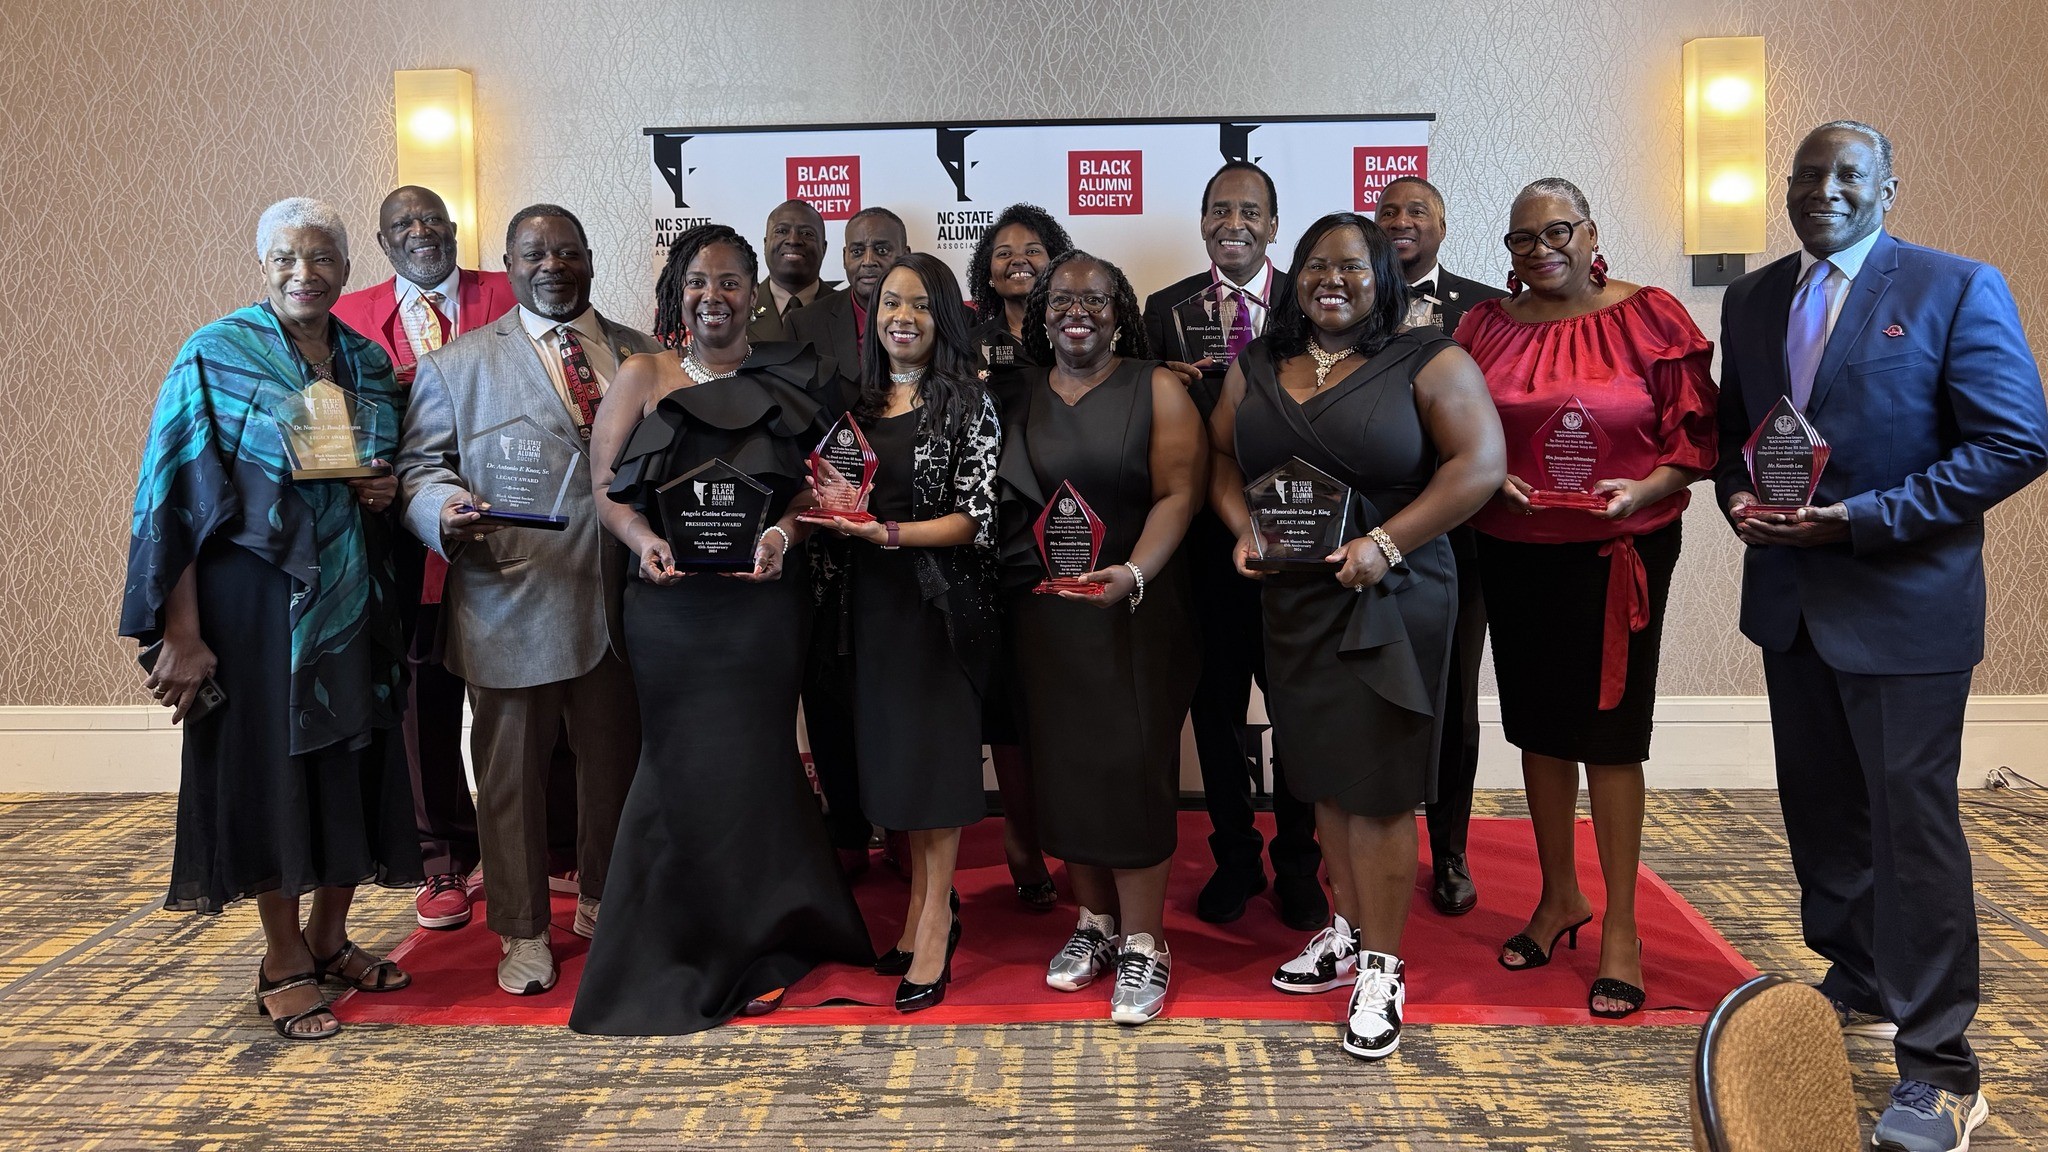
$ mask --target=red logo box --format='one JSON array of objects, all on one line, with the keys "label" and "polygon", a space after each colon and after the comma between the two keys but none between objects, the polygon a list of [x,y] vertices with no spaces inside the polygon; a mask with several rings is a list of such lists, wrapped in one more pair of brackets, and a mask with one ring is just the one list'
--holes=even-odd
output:
[{"label": "red logo box", "polygon": [[1143,156],[1141,150],[1111,150],[1107,151],[1069,151],[1070,215],[1134,215],[1143,213]]},{"label": "red logo box", "polygon": [[860,157],[856,155],[791,157],[786,160],[787,198],[810,202],[824,220],[847,220],[861,210],[860,179]]},{"label": "red logo box", "polygon": [[1376,211],[1382,190],[1393,180],[1405,176],[1427,179],[1427,146],[1411,147],[1354,147],[1354,169],[1355,211],[1362,214],[1370,214]]}]

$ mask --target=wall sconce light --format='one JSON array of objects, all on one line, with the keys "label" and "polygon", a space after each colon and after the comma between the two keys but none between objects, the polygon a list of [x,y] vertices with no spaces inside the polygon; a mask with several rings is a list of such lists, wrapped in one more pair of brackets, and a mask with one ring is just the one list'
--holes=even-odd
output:
[{"label": "wall sconce light", "polygon": [[1765,53],[1763,37],[1694,38],[1683,45],[1684,133],[1684,252],[1693,258],[1693,282],[1695,286],[1729,284],[1745,270],[1744,254],[1766,250]]},{"label": "wall sconce light", "polygon": [[476,186],[473,79],[469,72],[457,69],[394,71],[396,138],[396,178],[398,185],[418,185],[435,191],[446,203],[457,229],[458,261],[464,267],[477,267]]}]

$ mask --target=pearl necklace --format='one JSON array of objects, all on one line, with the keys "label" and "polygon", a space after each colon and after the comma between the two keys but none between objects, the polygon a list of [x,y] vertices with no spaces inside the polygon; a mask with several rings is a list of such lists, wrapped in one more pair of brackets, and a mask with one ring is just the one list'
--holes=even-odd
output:
[{"label": "pearl necklace", "polygon": [[1339,352],[1327,353],[1310,341],[1307,347],[1308,352],[1317,364],[1315,391],[1319,391],[1325,384],[1329,373],[1337,363],[1352,355],[1354,348],[1348,347]]},{"label": "pearl necklace", "polygon": [[737,374],[738,368],[716,374],[695,357],[694,349],[680,354],[680,365],[696,384],[708,383],[715,380],[733,377]]}]

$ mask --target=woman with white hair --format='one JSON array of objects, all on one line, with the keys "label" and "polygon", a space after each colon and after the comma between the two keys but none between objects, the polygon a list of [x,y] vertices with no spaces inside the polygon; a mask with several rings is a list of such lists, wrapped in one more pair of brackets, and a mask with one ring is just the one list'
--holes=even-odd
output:
[{"label": "woman with white hair", "polygon": [[[296,197],[273,204],[260,218],[255,239],[268,297],[201,328],[185,342],[160,389],[138,480],[120,633],[143,643],[148,688],[185,728],[168,910],[218,913],[233,900],[255,897],[267,943],[256,985],[257,1008],[287,1040],[322,1039],[340,1030],[321,986],[333,980],[366,992],[394,991],[410,982],[405,972],[348,942],[345,919],[355,886],[366,879],[407,889],[420,881],[420,864],[400,722],[402,645],[390,549],[396,483],[385,460],[394,453],[404,400],[384,351],[329,316],[349,274],[348,238],[338,212],[318,200]],[[300,900],[310,893],[310,915],[301,924]]]}]

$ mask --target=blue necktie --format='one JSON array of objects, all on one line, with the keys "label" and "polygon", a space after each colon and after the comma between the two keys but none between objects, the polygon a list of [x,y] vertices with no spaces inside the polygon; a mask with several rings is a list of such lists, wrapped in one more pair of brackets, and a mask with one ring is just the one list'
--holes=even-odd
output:
[{"label": "blue necktie", "polygon": [[1829,304],[1826,286],[1835,269],[1831,262],[1825,259],[1817,262],[1808,272],[1792,302],[1788,322],[1786,349],[1791,401],[1796,408],[1804,412],[1809,402],[1826,343]]}]

